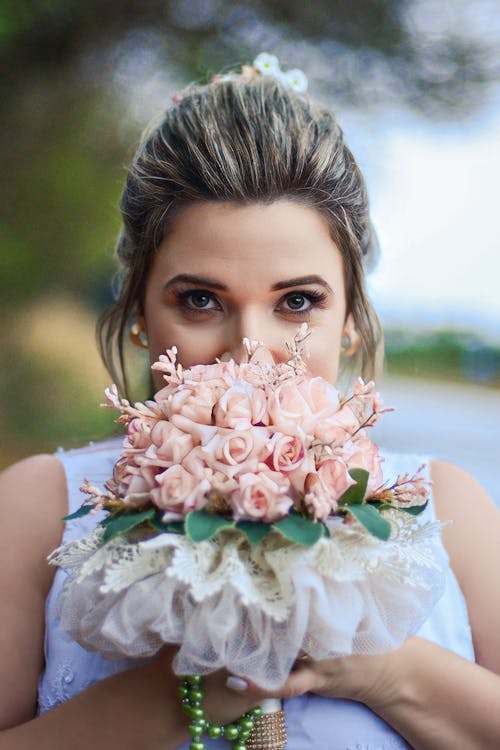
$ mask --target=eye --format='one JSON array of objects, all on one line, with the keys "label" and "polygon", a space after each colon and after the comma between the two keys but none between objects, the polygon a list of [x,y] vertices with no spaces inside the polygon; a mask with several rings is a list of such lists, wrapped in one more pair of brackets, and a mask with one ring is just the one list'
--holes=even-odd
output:
[{"label": "eye", "polygon": [[314,307],[323,307],[327,297],[326,293],[314,291],[309,291],[305,292],[299,291],[295,291],[287,294],[279,301],[278,306],[279,311],[290,314],[310,313]]},{"label": "eye", "polygon": [[200,291],[191,292],[184,298],[186,302],[190,303],[194,307],[200,309],[206,308],[210,306],[210,302],[212,301],[212,297],[209,293],[200,290]]},{"label": "eye", "polygon": [[308,309],[311,305],[311,300],[305,295],[301,293],[292,293],[285,298],[284,303],[291,310],[296,311],[300,311]]},{"label": "eye", "polygon": [[200,310],[213,309],[218,307],[218,301],[214,294],[206,290],[186,290],[177,294],[178,302],[184,307],[191,309]]}]

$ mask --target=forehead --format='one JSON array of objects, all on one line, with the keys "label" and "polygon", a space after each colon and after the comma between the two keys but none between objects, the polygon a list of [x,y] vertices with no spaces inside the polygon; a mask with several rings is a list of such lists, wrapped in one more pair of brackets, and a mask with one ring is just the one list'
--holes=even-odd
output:
[{"label": "forehead", "polygon": [[184,208],[174,220],[170,229],[160,245],[154,267],[163,273],[198,273],[202,270],[229,277],[233,274],[254,278],[257,274],[278,282],[284,275],[289,277],[315,273],[337,279],[339,275],[343,276],[343,266],[340,252],[332,239],[326,219],[315,208],[287,200],[282,200],[269,204],[255,204],[245,205],[223,202],[200,203]]}]

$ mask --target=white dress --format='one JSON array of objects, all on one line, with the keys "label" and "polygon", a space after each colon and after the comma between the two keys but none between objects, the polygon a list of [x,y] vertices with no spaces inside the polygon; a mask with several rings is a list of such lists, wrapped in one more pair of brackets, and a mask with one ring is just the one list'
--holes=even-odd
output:
[{"label": "white dress", "polygon": [[[312,693],[285,702],[289,750],[395,750],[409,748],[408,744],[381,719],[362,704],[346,700],[323,698]],[[65,572],[58,568],[46,603],[45,668],[39,683],[39,713],[45,712],[84,690],[97,681],[115,673],[138,665],[138,661],[124,660],[110,661],[97,654],[85,650],[62,631],[57,618],[57,601],[65,579]],[[474,661],[471,633],[464,599],[452,570],[447,562],[445,593],[420,631],[419,635]],[[100,485],[111,476],[113,466],[121,451],[121,440],[111,440],[81,449],[67,452],[60,451],[58,455],[64,466],[68,485],[69,513],[74,511],[82,504],[83,496],[79,490],[84,478],[90,478],[93,484]],[[385,454],[384,474],[391,476],[415,469],[422,463],[422,457],[405,455]],[[66,524],[63,539],[65,544],[89,533],[96,523],[95,515],[88,515]],[[207,740],[207,750],[227,750],[232,745],[226,740]],[[426,520],[435,520],[435,513],[432,498],[425,511]],[[179,750],[188,750],[188,741],[179,746]],[[446,551],[442,548],[443,557],[447,561]]]}]

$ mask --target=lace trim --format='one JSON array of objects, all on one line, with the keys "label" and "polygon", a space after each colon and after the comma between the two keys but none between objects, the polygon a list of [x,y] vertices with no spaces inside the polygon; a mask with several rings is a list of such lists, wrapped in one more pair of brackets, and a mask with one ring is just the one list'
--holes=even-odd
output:
[{"label": "lace trim", "polygon": [[101,527],[88,536],[62,546],[51,555],[50,562],[71,571],[60,601],[61,623],[83,647],[101,651],[108,656],[150,657],[167,641],[182,644],[176,663],[177,673],[208,672],[223,666],[252,677],[261,685],[274,686],[283,682],[297,654],[305,649],[313,659],[352,653],[374,653],[393,648],[418,629],[443,591],[444,579],[438,521],[422,524],[409,515],[395,512],[385,514],[393,526],[390,540],[383,543],[357,526],[333,523],[330,536],[307,548],[287,542],[279,533],[271,533],[258,545],[250,545],[240,533],[226,529],[210,540],[195,544],[183,535],[161,534],[147,541],[127,542],[119,536],[103,546]]}]

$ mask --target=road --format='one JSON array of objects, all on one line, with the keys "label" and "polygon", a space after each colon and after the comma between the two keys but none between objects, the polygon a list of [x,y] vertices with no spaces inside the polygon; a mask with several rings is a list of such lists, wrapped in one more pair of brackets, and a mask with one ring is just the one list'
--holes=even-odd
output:
[{"label": "road", "polygon": [[450,384],[406,378],[385,377],[377,383],[385,405],[395,407],[397,411],[384,415],[373,432],[373,438],[389,450],[420,453],[456,463],[474,474],[488,490],[496,503],[500,508],[500,391],[471,385]]}]

